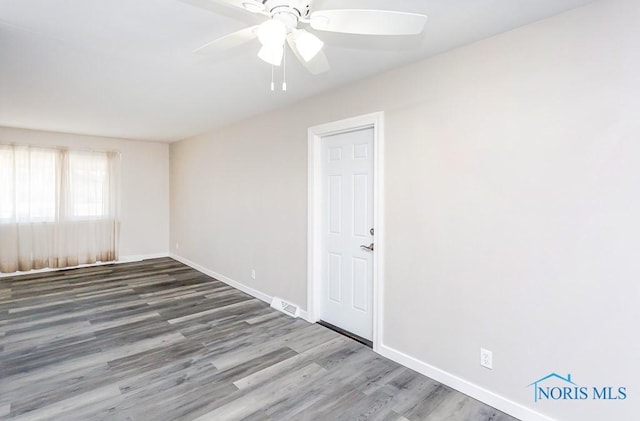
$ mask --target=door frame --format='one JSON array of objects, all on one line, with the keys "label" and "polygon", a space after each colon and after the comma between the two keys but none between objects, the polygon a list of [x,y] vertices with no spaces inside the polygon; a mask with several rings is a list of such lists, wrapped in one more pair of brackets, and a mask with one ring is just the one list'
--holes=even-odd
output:
[{"label": "door frame", "polygon": [[384,165],[384,111],[368,114],[315,126],[308,129],[308,225],[307,248],[307,320],[313,323],[319,321],[321,304],[321,263],[322,239],[321,228],[323,211],[322,206],[322,186],[321,182],[322,170],[322,138],[328,136],[360,129],[373,128],[374,134],[374,156],[373,207],[374,215],[373,222],[375,229],[373,259],[372,287],[373,317],[373,350],[378,352],[382,344],[383,316],[384,268],[384,215],[383,211]]}]

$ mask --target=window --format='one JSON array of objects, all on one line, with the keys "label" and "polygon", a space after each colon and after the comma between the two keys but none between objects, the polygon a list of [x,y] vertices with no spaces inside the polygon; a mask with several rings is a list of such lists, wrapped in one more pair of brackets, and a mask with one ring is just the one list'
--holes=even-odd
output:
[{"label": "window", "polygon": [[42,267],[62,267],[116,259],[119,227],[118,203],[119,175],[119,154],[111,152],[99,152],[7,145],[0,145],[0,272],[35,269]]},{"label": "window", "polygon": [[104,217],[108,212],[108,191],[107,174],[108,166],[106,154],[99,154],[84,152],[73,152],[69,154],[69,185],[71,209],[70,218],[97,218]]},{"label": "window", "polygon": [[56,183],[56,153],[50,150],[21,148],[14,149],[10,147],[3,146],[0,150],[0,218],[3,222],[8,221],[55,221]]},{"label": "window", "polygon": [[91,219],[106,217],[110,214],[109,191],[112,187],[109,182],[109,154],[102,152],[71,151],[8,146],[2,145],[0,151],[0,222],[52,222],[58,220]]}]

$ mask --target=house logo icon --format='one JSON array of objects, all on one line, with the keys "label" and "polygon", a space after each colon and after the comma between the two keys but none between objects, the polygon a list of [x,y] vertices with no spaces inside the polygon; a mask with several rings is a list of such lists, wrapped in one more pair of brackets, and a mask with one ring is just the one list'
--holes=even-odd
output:
[{"label": "house logo icon", "polygon": [[[567,389],[572,390],[574,387],[579,390],[576,383],[572,382],[571,374],[567,374],[566,378],[554,372],[537,380],[529,384],[528,387],[534,386],[534,402],[538,402],[539,399],[544,398],[549,398],[550,394],[545,393],[546,389],[550,391],[556,389],[560,390],[564,392]],[[539,387],[539,384],[546,382],[546,381],[554,378],[558,379],[562,382],[566,383],[565,387],[547,388]]]}]

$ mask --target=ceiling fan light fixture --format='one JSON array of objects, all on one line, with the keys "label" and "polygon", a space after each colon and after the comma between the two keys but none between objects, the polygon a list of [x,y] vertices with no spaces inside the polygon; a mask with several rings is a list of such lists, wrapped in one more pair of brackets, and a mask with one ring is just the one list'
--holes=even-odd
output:
[{"label": "ceiling fan light fixture", "polygon": [[282,47],[287,35],[287,29],[285,24],[279,20],[271,19],[261,24],[258,28],[258,38],[263,47],[273,48],[278,47]]},{"label": "ceiling fan light fixture", "polygon": [[299,30],[294,33],[294,38],[296,45],[296,47],[303,59],[307,62],[311,60],[320,52],[324,45],[323,41],[322,41],[316,36],[306,31],[302,30]]},{"label": "ceiling fan light fixture", "polygon": [[258,53],[258,57],[264,61],[275,66],[280,66],[283,58],[284,50],[282,45],[278,46],[263,46]]}]

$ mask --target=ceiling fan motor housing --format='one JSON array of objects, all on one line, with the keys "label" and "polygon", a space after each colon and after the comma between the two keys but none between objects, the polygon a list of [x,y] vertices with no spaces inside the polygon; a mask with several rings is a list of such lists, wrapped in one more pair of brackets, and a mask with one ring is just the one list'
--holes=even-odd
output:
[{"label": "ceiling fan motor housing", "polygon": [[262,0],[266,11],[273,17],[282,14],[290,14],[294,16],[296,20],[309,18],[310,12],[310,0]]}]

